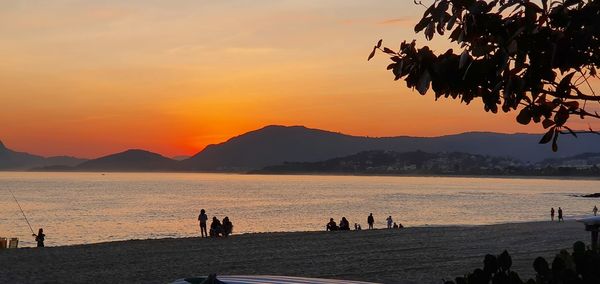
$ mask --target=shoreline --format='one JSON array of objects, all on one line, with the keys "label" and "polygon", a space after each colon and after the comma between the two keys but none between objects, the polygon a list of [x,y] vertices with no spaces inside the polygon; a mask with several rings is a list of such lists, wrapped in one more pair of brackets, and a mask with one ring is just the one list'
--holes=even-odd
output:
[{"label": "shoreline", "polygon": [[121,170],[107,171],[98,171],[66,170],[62,171],[52,170],[48,171],[42,170],[33,170],[0,170],[0,172],[11,173],[87,173],[110,174],[116,174],[120,173],[129,174],[138,173],[159,174],[221,174],[225,175],[270,176],[335,176],[346,177],[350,176],[363,177],[411,177],[434,178],[487,178],[510,179],[530,179],[553,180],[572,180],[595,181],[600,180],[600,176],[584,175],[580,176],[576,175],[567,176],[555,175],[479,175],[475,174],[471,175],[459,174],[424,174],[420,175],[416,174],[408,174],[356,173],[332,172],[264,172],[242,171],[125,171]]},{"label": "shoreline", "polygon": [[0,251],[0,282],[5,283],[71,282],[78,283],[89,281],[163,283],[180,278],[214,273],[226,275],[264,274],[315,277],[369,281],[385,283],[439,283],[441,278],[450,279],[481,267],[485,254],[499,254],[506,248],[513,257],[513,268],[523,278],[533,277],[532,261],[537,256],[551,257],[562,249],[570,248],[575,241],[589,242],[589,233],[585,231],[582,224],[572,221],[561,223],[547,221],[473,226],[411,227],[402,229],[323,232],[325,231],[301,232],[253,233],[234,235],[228,238],[202,239],[198,237],[113,241],[92,244],[49,247],[43,249],[27,248]]}]

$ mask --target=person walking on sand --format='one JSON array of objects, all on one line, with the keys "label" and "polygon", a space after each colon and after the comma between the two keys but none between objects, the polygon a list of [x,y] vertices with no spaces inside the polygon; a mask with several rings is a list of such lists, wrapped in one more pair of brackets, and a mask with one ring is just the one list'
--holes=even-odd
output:
[{"label": "person walking on sand", "polygon": [[388,216],[386,220],[387,222],[387,228],[390,229],[392,228],[393,222],[393,221],[391,216]]},{"label": "person walking on sand", "polygon": [[374,221],[373,213],[370,213],[370,214],[367,219],[367,224],[368,222],[369,229],[373,229]]},{"label": "person walking on sand", "polygon": [[552,207],[550,211],[551,219],[551,221],[554,221],[555,211],[553,207]]},{"label": "person walking on sand", "polygon": [[593,211],[594,216],[597,216],[598,209],[597,206],[594,206]]},{"label": "person walking on sand", "polygon": [[201,233],[201,237],[205,238],[208,237],[207,228],[207,223],[208,217],[206,213],[205,209],[201,209],[200,213],[198,217],[199,224]]},{"label": "person walking on sand", "polygon": [[558,210],[558,220],[559,222],[564,221],[563,216],[563,211],[561,207],[559,207]]},{"label": "person walking on sand", "polygon": [[45,239],[45,235],[42,228],[39,228],[38,234],[32,234],[32,236],[35,236],[35,240],[37,243],[37,247],[45,247],[44,243]]}]

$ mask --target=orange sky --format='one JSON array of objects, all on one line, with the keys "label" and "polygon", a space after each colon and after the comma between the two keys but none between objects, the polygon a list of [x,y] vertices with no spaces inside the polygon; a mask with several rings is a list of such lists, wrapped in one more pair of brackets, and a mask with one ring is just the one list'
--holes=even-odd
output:
[{"label": "orange sky", "polygon": [[[394,82],[391,74],[385,70],[387,59],[379,53],[371,63],[365,60],[373,44],[380,38],[394,47],[402,40],[415,38],[411,28],[422,9],[405,0],[373,1],[356,0],[314,1],[305,0],[289,1],[209,1],[187,0],[161,1],[143,0],[79,1],[56,0],[52,1],[14,1],[0,5],[0,101],[0,138],[9,148],[45,155],[68,155],[94,157],[130,148],[143,148],[169,156],[195,153],[208,144],[221,142],[232,136],[270,124],[301,125],[357,135],[380,136],[406,135],[431,136],[470,131],[541,132],[540,126],[519,126],[514,120],[514,114],[492,115],[483,111],[479,102],[466,107],[454,101],[434,102],[433,95],[421,96],[405,87],[404,82]],[[445,50],[444,40],[431,43],[439,51]]]}]

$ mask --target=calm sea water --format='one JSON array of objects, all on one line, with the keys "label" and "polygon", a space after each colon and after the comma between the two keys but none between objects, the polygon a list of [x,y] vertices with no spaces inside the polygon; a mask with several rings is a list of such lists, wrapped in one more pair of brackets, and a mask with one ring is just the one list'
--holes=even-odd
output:
[{"label": "calm sea water", "polygon": [[34,228],[43,227],[47,235],[46,246],[92,243],[131,239],[196,236],[199,232],[197,218],[200,209],[205,208],[210,216],[229,217],[234,224],[234,233],[322,230],[330,217],[334,217],[337,223],[342,216],[347,217],[352,225],[356,222],[365,227],[368,213],[373,212],[377,227],[385,227],[385,218],[389,215],[406,226],[443,225],[471,225],[544,220],[548,218],[550,207],[563,207],[567,218],[589,215],[593,206],[600,205],[600,200],[572,197],[573,194],[600,192],[600,180],[588,180],[481,178],[326,176],[288,176],[209,174],[149,173],[41,173],[1,172],[0,177],[0,236],[20,237],[22,247],[34,245],[29,228],[8,190],[13,190]]}]

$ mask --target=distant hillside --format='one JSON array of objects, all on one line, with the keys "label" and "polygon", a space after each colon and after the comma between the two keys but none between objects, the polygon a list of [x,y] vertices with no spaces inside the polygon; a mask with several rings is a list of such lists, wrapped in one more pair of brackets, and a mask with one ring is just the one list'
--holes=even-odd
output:
[{"label": "distant hillside", "polygon": [[353,136],[299,126],[268,126],[230,139],[223,143],[208,146],[203,150],[189,159],[180,162],[180,169],[193,170],[239,171],[260,169],[267,166],[281,164],[287,161],[298,162],[313,162],[351,155],[362,151],[375,150],[383,150],[401,152],[421,151],[433,153],[444,152],[460,152],[473,154],[506,157],[523,161],[538,162],[545,159],[566,157],[588,152],[600,152],[600,135],[581,135],[577,139],[567,135],[561,136],[559,140],[559,152],[553,153],[548,145],[537,144],[542,135],[536,134],[505,134],[482,132],[474,132],[436,137],[411,137],[407,136],[376,138]]},{"label": "distant hillside", "polygon": [[81,171],[170,171],[174,169],[177,163],[177,161],[167,158],[161,155],[143,150],[134,149],[122,152],[87,161],[76,166],[72,170]]},{"label": "distant hillside", "polygon": [[[354,155],[317,162],[292,162],[266,167],[260,170],[251,171],[250,173],[259,174],[371,174],[398,175],[500,175],[523,176],[600,176],[600,166],[599,154],[591,158],[578,156],[552,161],[548,160],[537,164],[524,163],[507,157],[495,157],[457,152],[429,153],[420,151],[400,153],[392,151],[365,151]],[[574,164],[565,164],[564,161],[580,161]],[[581,160],[588,160],[588,164],[582,165]]]},{"label": "distant hillside", "polygon": [[475,175],[498,175],[515,173],[513,170],[524,166],[521,162],[508,158],[494,157],[457,152],[447,153],[430,153],[419,151],[401,153],[392,151],[366,151],[352,155],[319,162],[285,163],[281,165],[269,166],[250,173],[267,173],[274,174],[297,173],[323,173],[366,174],[452,174]]},{"label": "distant hillside", "polygon": [[0,141],[0,170],[26,170],[37,167],[58,166],[73,166],[81,163],[87,160],[67,156],[45,157],[29,154],[27,153],[14,151],[9,149]]}]

